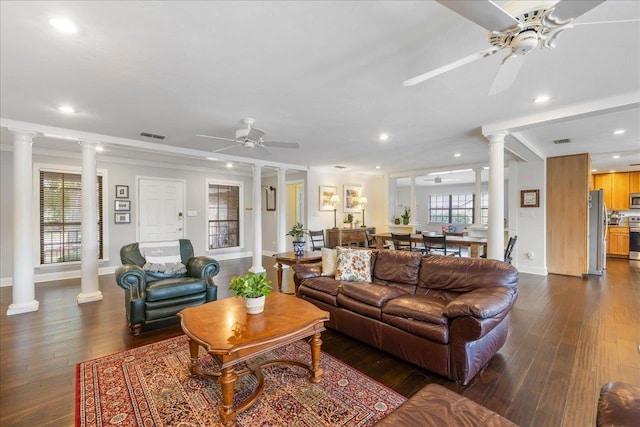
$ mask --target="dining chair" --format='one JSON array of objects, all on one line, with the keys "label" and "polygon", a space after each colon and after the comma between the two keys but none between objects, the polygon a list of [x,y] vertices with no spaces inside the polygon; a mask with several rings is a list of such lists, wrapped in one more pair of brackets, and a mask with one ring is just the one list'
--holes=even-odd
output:
[{"label": "dining chair", "polygon": [[[372,230],[366,229],[365,232],[366,239],[366,243],[367,247],[372,248],[376,248],[377,246],[377,238],[372,235],[375,234]],[[391,245],[385,242],[383,242],[383,249],[388,249],[392,246]]]},{"label": "dining chair", "polygon": [[[517,240],[517,235],[513,237],[510,237],[506,247],[505,246],[504,258],[504,262],[511,264],[512,258],[512,252],[514,248],[515,244]],[[487,258],[487,253],[480,255],[481,258]]]},{"label": "dining chair", "polygon": [[321,250],[322,247],[325,247],[325,243],[324,232],[323,230],[313,231],[309,230],[309,235],[311,239],[312,249],[313,251],[317,251]]},{"label": "dining chair", "polygon": [[411,241],[411,234],[401,234],[391,233],[391,237],[393,242],[394,249],[398,250],[413,251],[413,245]]},{"label": "dining chair", "polygon": [[442,235],[434,236],[423,235],[424,251],[428,254],[437,254],[453,256],[461,256],[460,250],[453,249],[447,247],[446,239],[446,235]]}]

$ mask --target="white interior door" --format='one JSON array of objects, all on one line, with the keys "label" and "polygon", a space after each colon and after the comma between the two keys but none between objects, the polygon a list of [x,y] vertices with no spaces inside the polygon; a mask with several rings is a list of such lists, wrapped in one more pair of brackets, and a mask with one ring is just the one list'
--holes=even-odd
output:
[{"label": "white interior door", "polygon": [[159,241],[180,239],[184,237],[184,181],[179,181],[141,178],[138,185],[139,205],[139,241]]}]

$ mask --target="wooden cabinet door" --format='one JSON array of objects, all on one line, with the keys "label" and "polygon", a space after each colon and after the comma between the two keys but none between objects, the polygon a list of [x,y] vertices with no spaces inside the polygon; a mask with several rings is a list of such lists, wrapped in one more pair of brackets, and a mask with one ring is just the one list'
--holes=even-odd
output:
[{"label": "wooden cabinet door", "polygon": [[612,199],[611,195],[612,191],[612,187],[611,185],[612,179],[611,174],[598,174],[594,176],[594,190],[603,189],[604,191],[604,201],[606,205],[608,210],[612,210]]},{"label": "wooden cabinet door", "polygon": [[612,210],[629,210],[630,206],[629,193],[629,174],[627,171],[622,173],[617,173],[611,174],[612,178],[611,186],[612,190],[611,198]]},{"label": "wooden cabinet door", "polygon": [[610,228],[608,233],[607,250],[607,254],[612,255],[624,256],[628,256],[629,252],[629,232],[627,228]]},{"label": "wooden cabinet door", "polygon": [[629,187],[630,193],[640,193],[640,171],[633,171],[635,172],[630,172],[629,183]]}]

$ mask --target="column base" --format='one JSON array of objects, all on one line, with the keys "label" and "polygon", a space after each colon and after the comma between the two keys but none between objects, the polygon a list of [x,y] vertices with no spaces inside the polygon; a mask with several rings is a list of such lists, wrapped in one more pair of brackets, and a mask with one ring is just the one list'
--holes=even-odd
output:
[{"label": "column base", "polygon": [[[282,265],[282,270],[286,270],[291,268],[290,267],[289,265]],[[274,268],[278,268],[278,263],[277,263],[273,265]]]},{"label": "column base", "polygon": [[29,312],[38,311],[39,303],[36,299],[32,301],[27,303],[10,304],[7,311],[7,316],[24,313]]},{"label": "column base", "polygon": [[258,274],[266,271],[264,267],[262,266],[252,266],[248,271],[255,274]]},{"label": "column base", "polygon": [[80,293],[77,297],[77,303],[79,304],[103,300],[103,296],[101,291],[95,291],[97,292],[87,293]]}]

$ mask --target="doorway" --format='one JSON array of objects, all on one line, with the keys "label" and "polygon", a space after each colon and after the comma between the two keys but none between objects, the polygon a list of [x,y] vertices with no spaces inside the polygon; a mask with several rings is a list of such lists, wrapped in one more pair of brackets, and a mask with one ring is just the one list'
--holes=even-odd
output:
[{"label": "doorway", "polygon": [[138,241],[153,241],[176,240],[185,237],[184,216],[185,201],[184,196],[185,181],[181,180],[170,180],[150,178],[138,178]]}]

